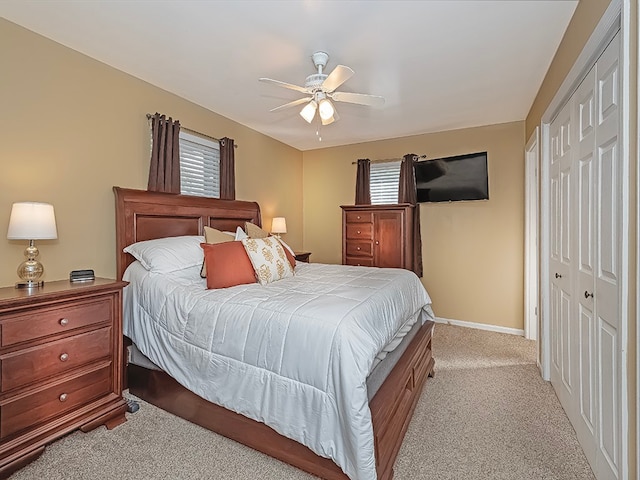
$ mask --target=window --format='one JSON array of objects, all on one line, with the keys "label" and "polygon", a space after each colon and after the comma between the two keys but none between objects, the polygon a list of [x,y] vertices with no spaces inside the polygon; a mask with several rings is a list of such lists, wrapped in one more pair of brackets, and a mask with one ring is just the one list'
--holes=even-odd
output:
[{"label": "window", "polygon": [[179,135],[181,194],[220,198],[220,154],[219,143],[202,137],[181,131]]},{"label": "window", "polygon": [[399,180],[401,161],[393,161],[395,162],[370,163],[370,186],[371,204],[394,204],[398,203]]}]

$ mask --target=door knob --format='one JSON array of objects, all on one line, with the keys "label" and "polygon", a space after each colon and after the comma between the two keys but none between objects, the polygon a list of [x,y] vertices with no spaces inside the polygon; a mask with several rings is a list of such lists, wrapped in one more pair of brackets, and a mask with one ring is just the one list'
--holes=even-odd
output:
[{"label": "door knob", "polygon": [[561,278],[562,278],[562,275],[561,275],[557,273],[555,273],[555,277],[556,279]]},{"label": "door knob", "polygon": [[594,297],[593,293],[587,293],[589,292],[585,290],[584,295],[587,300],[590,296],[592,298]]}]

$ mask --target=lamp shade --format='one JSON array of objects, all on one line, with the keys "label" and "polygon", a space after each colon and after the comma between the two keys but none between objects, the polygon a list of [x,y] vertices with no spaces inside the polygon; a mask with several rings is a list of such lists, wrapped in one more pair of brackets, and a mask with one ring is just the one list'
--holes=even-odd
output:
[{"label": "lamp shade", "polygon": [[309,123],[311,123],[315,115],[317,104],[314,100],[312,100],[304,106],[300,113],[301,116]]},{"label": "lamp shade", "polygon": [[332,118],[334,114],[335,110],[330,100],[325,98],[321,100],[318,107],[318,111],[320,116],[322,120],[328,120]]},{"label": "lamp shade", "polygon": [[278,234],[288,233],[287,232],[286,221],[284,217],[274,217],[272,221],[272,224],[271,233]]},{"label": "lamp shade", "polygon": [[57,239],[57,233],[54,210],[52,204],[32,202],[22,202],[18,203],[14,203],[12,207],[7,235],[7,239],[14,240],[24,240]]}]

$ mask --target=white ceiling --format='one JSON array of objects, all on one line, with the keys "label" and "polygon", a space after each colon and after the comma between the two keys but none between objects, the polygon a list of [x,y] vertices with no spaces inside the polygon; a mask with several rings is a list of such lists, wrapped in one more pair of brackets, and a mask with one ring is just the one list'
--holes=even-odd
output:
[{"label": "white ceiling", "polygon": [[[88,0],[0,0],[0,16],[301,150],[313,149],[459,128],[524,120],[577,4],[577,0],[536,0],[320,1]],[[355,75],[337,90],[385,96],[385,106],[376,108],[342,103],[335,104],[341,119],[320,129],[321,142],[316,135],[317,124],[308,125],[298,114],[302,105],[271,114],[272,108],[301,97],[301,93],[258,82],[260,76],[300,85],[315,71],[310,54],[320,50],[330,54],[325,74],[341,63],[355,70]]]}]

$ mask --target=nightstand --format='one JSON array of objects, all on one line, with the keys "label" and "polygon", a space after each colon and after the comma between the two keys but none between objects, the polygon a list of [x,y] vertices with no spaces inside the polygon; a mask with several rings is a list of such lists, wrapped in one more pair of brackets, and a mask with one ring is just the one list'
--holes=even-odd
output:
[{"label": "nightstand", "polygon": [[36,458],[43,452],[47,444],[79,428],[85,432],[104,424],[109,430],[124,422],[127,406],[122,396],[122,290],[126,282],[98,278],[94,281],[73,284],[66,280],[49,282],[39,289],[0,288],[0,478],[4,478]]},{"label": "nightstand", "polygon": [[311,254],[311,252],[294,252],[295,257],[296,261],[298,261],[308,263],[310,262],[309,258]]}]

